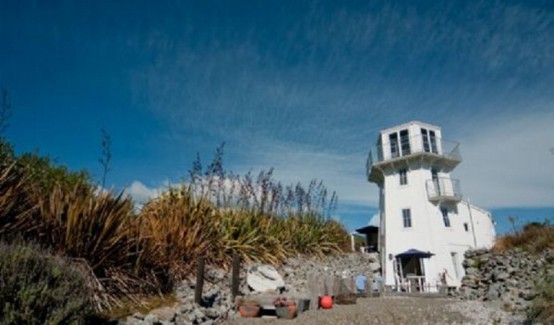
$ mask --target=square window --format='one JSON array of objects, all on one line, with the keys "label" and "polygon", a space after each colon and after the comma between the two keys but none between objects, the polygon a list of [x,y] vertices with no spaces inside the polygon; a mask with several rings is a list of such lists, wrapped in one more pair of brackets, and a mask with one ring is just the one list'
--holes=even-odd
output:
[{"label": "square window", "polygon": [[412,227],[411,218],[411,213],[410,209],[404,209],[402,210],[403,218],[403,222],[404,228],[410,228]]}]

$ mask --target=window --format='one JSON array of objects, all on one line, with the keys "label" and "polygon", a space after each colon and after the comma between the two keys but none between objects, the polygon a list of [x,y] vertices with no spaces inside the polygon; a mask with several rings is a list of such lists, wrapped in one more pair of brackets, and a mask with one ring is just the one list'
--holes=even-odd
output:
[{"label": "window", "polygon": [[395,133],[391,133],[389,136],[390,146],[391,154],[391,158],[395,158],[399,157],[399,151],[398,136],[396,132]]},{"label": "window", "polygon": [[434,153],[438,153],[436,140],[435,133],[434,131],[430,130],[429,133],[430,140],[431,146],[431,151]]},{"label": "window", "polygon": [[441,208],[441,212],[442,214],[443,220],[445,227],[451,227],[451,226],[448,214],[448,209],[444,208]]},{"label": "window", "polygon": [[400,169],[399,172],[400,185],[406,185],[408,183],[407,178],[407,169]]},{"label": "window", "polygon": [[464,229],[467,233],[469,230],[469,228],[467,223],[462,224],[464,225]]},{"label": "window", "polygon": [[410,228],[412,227],[411,218],[411,213],[410,209],[404,209],[402,210],[403,218],[403,222],[404,228]]},{"label": "window", "polygon": [[423,147],[425,152],[429,152],[430,151],[430,147],[429,142],[428,133],[426,129],[422,128],[421,130],[422,136]]},{"label": "window", "polygon": [[410,153],[410,142],[408,130],[401,130],[400,133],[400,140],[402,152],[402,156],[411,154]]}]

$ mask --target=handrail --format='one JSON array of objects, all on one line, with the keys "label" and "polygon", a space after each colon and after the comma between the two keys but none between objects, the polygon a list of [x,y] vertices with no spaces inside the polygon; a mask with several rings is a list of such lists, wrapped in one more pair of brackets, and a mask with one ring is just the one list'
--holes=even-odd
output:
[{"label": "handrail", "polygon": [[459,180],[445,177],[438,177],[440,178],[430,179],[426,181],[426,187],[429,200],[434,200],[439,199],[445,197],[453,198],[461,200],[462,196],[461,186]]}]

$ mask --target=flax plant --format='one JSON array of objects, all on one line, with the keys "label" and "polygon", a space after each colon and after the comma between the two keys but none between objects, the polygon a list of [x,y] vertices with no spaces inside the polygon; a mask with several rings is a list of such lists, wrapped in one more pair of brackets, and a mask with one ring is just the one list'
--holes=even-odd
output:
[{"label": "flax plant", "polygon": [[278,225],[280,221],[263,214],[256,213],[255,211],[237,210],[229,210],[224,212],[218,220],[216,226],[220,234],[218,238],[221,248],[219,259],[226,265],[228,265],[233,254],[239,254],[246,262],[261,262],[277,264],[282,262],[287,256],[287,250],[283,242],[279,241],[276,235],[279,229]]},{"label": "flax plant", "polygon": [[54,250],[69,257],[86,259],[94,271],[112,266],[125,267],[131,267],[129,256],[132,243],[130,229],[130,220],[134,217],[132,211],[132,202],[121,193],[116,196],[110,193],[95,193],[77,183],[71,191],[64,191],[59,187],[55,187],[48,196],[36,198],[39,214],[43,222],[37,236],[53,246]]},{"label": "flax plant", "polygon": [[20,236],[22,231],[28,229],[32,229],[37,223],[32,217],[34,206],[26,193],[25,185],[22,178],[21,174],[17,171],[15,162],[9,162],[3,161],[0,167],[0,238],[8,239],[12,239]]},{"label": "flax plant", "polygon": [[214,246],[218,234],[214,220],[217,216],[217,212],[210,203],[202,199],[197,199],[193,196],[189,187],[184,184],[177,188],[170,188],[159,197],[148,202],[142,209],[137,221],[138,238],[141,249],[141,264],[154,269],[167,270],[169,276],[175,279],[181,278],[188,272],[199,256],[205,256],[210,261],[215,261],[214,254],[218,249]]}]

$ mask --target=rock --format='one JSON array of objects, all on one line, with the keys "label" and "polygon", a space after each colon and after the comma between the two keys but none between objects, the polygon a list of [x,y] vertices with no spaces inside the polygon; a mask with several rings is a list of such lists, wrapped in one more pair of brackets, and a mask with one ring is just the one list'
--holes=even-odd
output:
[{"label": "rock", "polygon": [[197,318],[194,312],[193,312],[186,314],[185,321],[191,322],[193,323],[196,319]]},{"label": "rock", "polygon": [[187,304],[183,304],[179,305],[176,309],[176,312],[179,314],[185,314],[193,310],[193,305],[191,304],[185,303]]},{"label": "rock", "polygon": [[212,282],[219,282],[225,279],[226,272],[225,271],[221,269],[217,269],[211,268],[206,273],[206,280]]},{"label": "rock", "polygon": [[479,257],[479,263],[483,264],[487,263],[490,259],[490,254],[486,254],[488,253],[484,254],[480,256]]},{"label": "rock", "polygon": [[503,281],[509,278],[509,273],[504,271],[496,271],[492,273],[492,277],[493,281]]},{"label": "rock", "polygon": [[380,263],[376,262],[373,262],[369,264],[369,270],[370,268],[371,272],[374,272],[380,270],[381,266],[380,267]]},{"label": "rock", "polygon": [[489,287],[486,298],[489,301],[496,301],[500,296],[500,291],[499,293],[500,286],[496,284],[494,284]]},{"label": "rock", "polygon": [[176,310],[170,307],[163,307],[150,311],[150,313],[148,314],[157,316],[158,320],[161,322],[166,321],[170,321],[168,322],[174,321],[176,314]]},{"label": "rock", "polygon": [[157,315],[149,314],[146,317],[145,315],[144,322],[147,324],[154,324],[159,322],[158,317]]},{"label": "rock", "polygon": [[205,316],[210,319],[216,319],[220,317],[221,315],[219,311],[213,308],[209,308],[204,311]]},{"label": "rock", "polygon": [[136,318],[132,316],[128,316],[125,321],[125,324],[128,325],[133,325],[140,324],[144,321],[143,320]]},{"label": "rock", "polygon": [[205,315],[200,308],[196,308],[193,312],[194,315],[196,319],[202,319],[206,316]]},{"label": "rock", "polygon": [[519,293],[519,297],[520,297],[527,301],[534,299],[537,295],[537,293],[533,291],[529,290],[524,290]]},{"label": "rock", "polygon": [[465,268],[471,267],[475,261],[470,258],[465,258],[463,262],[462,261],[462,266]]}]

